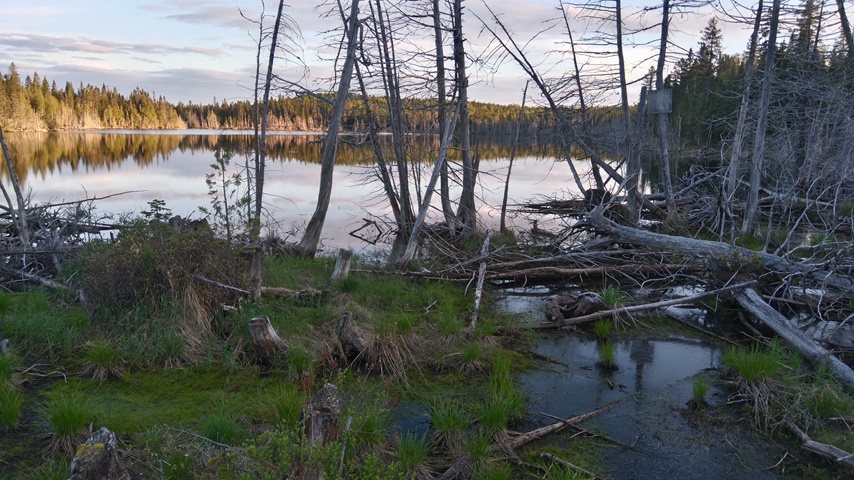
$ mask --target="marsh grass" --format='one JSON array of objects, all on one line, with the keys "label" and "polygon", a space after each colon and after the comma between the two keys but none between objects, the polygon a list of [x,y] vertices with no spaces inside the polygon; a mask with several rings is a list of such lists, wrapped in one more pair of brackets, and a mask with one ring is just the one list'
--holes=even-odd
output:
[{"label": "marsh grass", "polygon": [[431,443],[426,435],[405,434],[399,437],[396,447],[396,457],[405,473],[406,478],[417,479],[429,479],[433,478],[433,474],[427,462],[433,450]]},{"label": "marsh grass", "polygon": [[594,330],[598,338],[602,340],[606,339],[610,334],[613,328],[613,321],[610,319],[598,319],[594,324]]},{"label": "marsh grass", "polygon": [[598,364],[601,369],[607,373],[616,371],[618,367],[616,363],[616,347],[613,341],[601,341],[597,343],[597,348],[600,359]]},{"label": "marsh grass", "polygon": [[600,296],[601,299],[608,309],[613,309],[622,305],[628,297],[617,285],[608,285],[602,292]]},{"label": "marsh grass", "polygon": [[0,426],[8,430],[14,430],[18,427],[21,413],[25,402],[25,395],[16,388],[9,386],[0,388]]},{"label": "marsh grass", "polygon": [[19,365],[19,359],[14,355],[0,355],[0,388],[7,387],[11,387],[18,382],[15,379],[15,370]]},{"label": "marsh grass", "polygon": [[756,344],[749,348],[743,348],[732,346],[727,348],[724,353],[723,359],[723,363],[747,382],[757,383],[770,379],[781,369],[781,356],[778,349],[762,347]]},{"label": "marsh grass", "polygon": [[241,417],[232,406],[225,403],[218,405],[218,406],[203,419],[199,427],[200,435],[215,442],[233,446],[238,445],[249,435],[241,425]]},{"label": "marsh grass", "polygon": [[472,477],[475,480],[511,480],[515,478],[512,465],[506,462],[490,462],[480,466],[474,471]]},{"label": "marsh grass", "polygon": [[460,356],[462,363],[460,367],[460,371],[467,373],[481,372],[485,369],[486,365],[484,358],[483,348],[477,341],[467,343],[462,346]]},{"label": "marsh grass", "polygon": [[69,455],[73,455],[77,446],[86,439],[86,428],[95,417],[91,412],[89,399],[80,392],[72,392],[59,395],[47,401],[44,409],[47,420],[51,428],[48,449],[52,452],[63,452]]},{"label": "marsh grass", "polygon": [[123,362],[120,351],[114,347],[110,340],[104,339],[100,339],[92,342],[85,348],[85,362],[80,374],[84,376],[91,376],[94,380],[103,381],[113,378],[122,378],[124,375]]},{"label": "marsh grass", "polygon": [[496,438],[501,440],[510,421],[520,418],[524,410],[524,396],[515,387],[512,376],[509,371],[509,366],[505,366],[499,361],[490,376],[488,386],[488,395],[484,402],[479,404],[476,409],[478,422],[482,429]]},{"label": "marsh grass", "polygon": [[587,476],[579,472],[577,472],[561,465],[552,465],[548,467],[545,475],[543,476],[543,480],[587,480]]},{"label": "marsh grass", "polygon": [[274,400],[275,420],[276,424],[279,428],[287,430],[297,426],[301,412],[307,396],[305,392],[301,391],[291,384],[284,384],[279,390]]},{"label": "marsh grass", "polygon": [[290,377],[299,382],[308,382],[307,385],[310,385],[314,374],[315,364],[315,360],[310,351],[301,345],[290,345],[286,351],[285,356]]},{"label": "marsh grass", "polygon": [[444,449],[450,454],[455,456],[461,453],[465,437],[465,433],[471,423],[470,417],[464,410],[462,405],[457,402],[449,401],[442,401],[431,407],[427,415],[434,430],[434,439],[436,444]]},{"label": "marsh grass", "polygon": [[692,382],[692,397],[690,405],[694,408],[700,408],[706,405],[706,396],[711,384],[708,378],[704,376],[699,376]]}]

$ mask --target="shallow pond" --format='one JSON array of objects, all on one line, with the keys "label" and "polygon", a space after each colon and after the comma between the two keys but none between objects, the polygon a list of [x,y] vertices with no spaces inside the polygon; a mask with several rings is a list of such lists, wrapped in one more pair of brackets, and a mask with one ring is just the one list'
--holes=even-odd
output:
[{"label": "shallow pond", "polygon": [[[583,423],[581,427],[608,437],[585,440],[572,436],[578,431],[571,428],[542,440],[535,448],[549,445],[562,449],[576,449],[577,442],[592,441],[597,445],[594,450],[603,470],[595,473],[617,479],[648,478],[713,478],[718,479],[777,478],[772,469],[786,449],[761,439],[748,424],[734,421],[708,422],[708,416],[691,412],[687,404],[692,397],[694,381],[702,377],[711,379],[717,376],[721,362],[720,345],[655,323],[655,327],[639,327],[612,333],[617,370],[609,375],[599,367],[598,343],[589,330],[539,333],[531,340],[532,350],[537,354],[549,357],[554,362],[540,362],[517,378],[517,385],[528,397],[526,422],[517,429],[525,431],[556,422],[549,415],[561,418],[577,416],[620,401],[624,403]],[[549,290],[534,286],[532,291],[515,289],[503,295],[498,304],[507,311],[535,321],[546,320],[540,309]],[[729,392],[712,384],[705,396],[711,410],[726,404]]]}]

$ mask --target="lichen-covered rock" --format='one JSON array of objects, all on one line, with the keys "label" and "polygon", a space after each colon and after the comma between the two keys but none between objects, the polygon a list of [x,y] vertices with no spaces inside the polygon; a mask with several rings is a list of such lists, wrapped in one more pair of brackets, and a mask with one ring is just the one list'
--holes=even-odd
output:
[{"label": "lichen-covered rock", "polygon": [[119,462],[116,435],[103,427],[96,432],[83,444],[78,447],[76,454],[71,463],[71,476],[68,480],[130,480],[130,476]]}]

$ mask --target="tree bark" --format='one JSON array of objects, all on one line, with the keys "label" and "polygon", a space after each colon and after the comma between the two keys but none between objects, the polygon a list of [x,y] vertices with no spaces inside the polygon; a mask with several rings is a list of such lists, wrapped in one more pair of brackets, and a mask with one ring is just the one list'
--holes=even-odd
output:
[{"label": "tree bark", "polygon": [[267,316],[253,317],[249,322],[249,327],[252,343],[257,353],[264,363],[271,363],[279,352],[287,349],[287,344],[276,332]]},{"label": "tree bark", "polygon": [[324,147],[321,165],[321,176],[316,209],[307,226],[298,248],[303,254],[312,256],[316,253],[331,196],[332,188],[334,165],[337,154],[338,137],[340,124],[347,98],[355,61],[356,35],[358,27],[359,0],[352,0],[347,29],[347,45],[346,56],[338,87]]}]

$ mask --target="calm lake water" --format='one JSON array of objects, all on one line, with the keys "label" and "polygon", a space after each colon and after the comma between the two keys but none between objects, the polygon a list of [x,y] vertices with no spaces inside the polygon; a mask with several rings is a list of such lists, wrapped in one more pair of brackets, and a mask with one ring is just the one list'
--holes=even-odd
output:
[{"label": "calm lake water", "polygon": [[[19,176],[35,203],[58,202],[130,192],[95,203],[98,211],[106,215],[137,214],[148,207],[148,202],[154,199],[164,200],[173,213],[186,217],[200,218],[198,207],[211,204],[204,175],[212,172],[213,150],[217,142],[225,142],[243,151],[252,139],[248,132],[186,131],[118,131],[35,133],[9,132],[6,136]],[[276,131],[268,140],[268,161],[265,188],[265,201],[269,214],[282,232],[303,228],[315,209],[323,136]],[[365,224],[365,219],[391,218],[385,198],[377,195],[380,186],[373,175],[373,153],[360,137],[347,137],[339,147],[332,199],[323,234],[323,245],[327,248],[350,247],[357,251],[373,247],[348,233]],[[537,199],[566,195],[577,190],[567,165],[544,147],[526,142],[517,152],[510,183],[509,200],[510,205]],[[485,226],[497,225],[511,145],[509,138],[478,139],[480,158],[479,210]],[[422,191],[432,168],[432,160],[438,147],[438,136],[412,138],[410,153],[422,161]],[[530,228],[530,219],[514,215],[508,218],[508,224],[519,229]],[[244,155],[238,152],[231,161],[235,168],[244,163]],[[3,164],[2,181],[8,186],[8,173]],[[579,162],[579,171],[588,167]]]}]

